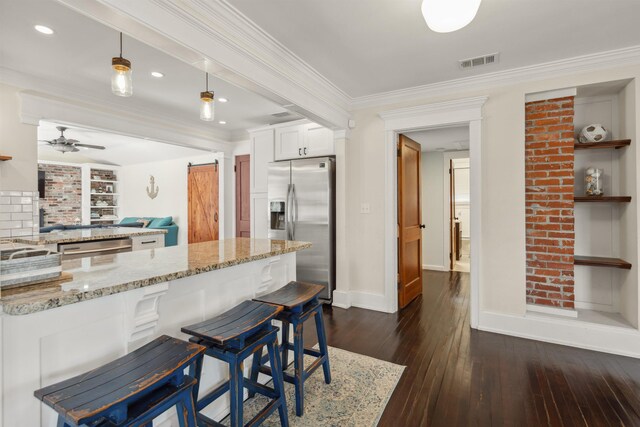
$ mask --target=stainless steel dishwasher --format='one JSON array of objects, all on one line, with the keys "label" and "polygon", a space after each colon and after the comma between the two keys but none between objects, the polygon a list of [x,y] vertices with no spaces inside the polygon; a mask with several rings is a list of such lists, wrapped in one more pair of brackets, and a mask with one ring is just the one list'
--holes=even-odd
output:
[{"label": "stainless steel dishwasher", "polygon": [[83,242],[60,244],[58,246],[58,250],[62,255],[63,260],[110,254],[132,251],[132,240],[129,238],[122,238],[120,239],[111,239],[107,240]]}]

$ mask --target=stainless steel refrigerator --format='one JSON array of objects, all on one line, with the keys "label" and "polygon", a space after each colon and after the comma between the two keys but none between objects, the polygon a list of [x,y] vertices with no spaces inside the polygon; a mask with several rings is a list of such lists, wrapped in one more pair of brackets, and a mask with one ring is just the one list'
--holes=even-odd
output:
[{"label": "stainless steel refrigerator", "polygon": [[322,157],[270,163],[268,171],[269,238],[312,242],[312,247],[297,253],[297,280],[324,285],[325,289],[320,296],[324,300],[332,301],[332,292],[335,287],[335,159],[328,157]]}]

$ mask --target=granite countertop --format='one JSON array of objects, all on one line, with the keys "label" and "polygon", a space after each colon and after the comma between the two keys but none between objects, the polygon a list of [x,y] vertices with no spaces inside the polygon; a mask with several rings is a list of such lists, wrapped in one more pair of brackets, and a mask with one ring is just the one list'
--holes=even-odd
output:
[{"label": "granite countertop", "polygon": [[194,275],[301,250],[311,247],[312,243],[280,240],[238,238],[107,255],[63,261],[63,271],[73,272],[73,279],[60,285],[43,284],[11,289],[2,291],[0,301],[4,313],[12,315],[24,315],[114,294]]},{"label": "granite countertop", "polygon": [[111,227],[107,228],[83,229],[54,231],[47,233],[42,233],[29,236],[17,237],[10,238],[13,242],[34,245],[43,245],[65,243],[77,243],[77,242],[113,239],[156,234],[166,234],[168,230],[162,229],[136,228],[134,227]]}]

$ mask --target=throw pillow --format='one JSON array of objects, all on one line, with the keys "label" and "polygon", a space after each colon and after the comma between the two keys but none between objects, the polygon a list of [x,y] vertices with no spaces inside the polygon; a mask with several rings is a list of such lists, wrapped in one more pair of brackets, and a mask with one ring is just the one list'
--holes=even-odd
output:
[{"label": "throw pillow", "polygon": [[144,228],[145,228],[149,226],[150,221],[146,219],[142,218],[141,218],[136,221],[136,222],[144,224],[141,226]]},{"label": "throw pillow", "polygon": [[156,218],[152,220],[148,227],[151,228],[162,227],[171,225],[171,224],[173,220],[172,216],[167,216],[169,217],[160,218]]}]

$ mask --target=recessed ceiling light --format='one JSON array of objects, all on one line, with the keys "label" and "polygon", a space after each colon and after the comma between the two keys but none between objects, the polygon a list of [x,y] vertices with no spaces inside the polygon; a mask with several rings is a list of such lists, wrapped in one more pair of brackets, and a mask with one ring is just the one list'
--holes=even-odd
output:
[{"label": "recessed ceiling light", "polygon": [[218,98],[218,101],[222,103],[224,103],[228,102],[228,99],[224,98]]},{"label": "recessed ceiling light", "polygon": [[219,124],[224,125],[228,122],[224,121],[220,120],[222,121],[219,121]]},{"label": "recessed ceiling light", "polygon": [[50,35],[54,34],[54,30],[46,26],[40,25],[35,25],[34,27],[36,31],[46,35]]},{"label": "recessed ceiling light", "polygon": [[160,72],[154,71],[152,72],[151,73],[151,74],[153,77],[160,78],[164,77],[164,74]]}]

